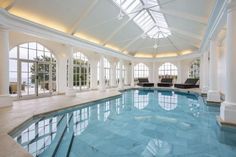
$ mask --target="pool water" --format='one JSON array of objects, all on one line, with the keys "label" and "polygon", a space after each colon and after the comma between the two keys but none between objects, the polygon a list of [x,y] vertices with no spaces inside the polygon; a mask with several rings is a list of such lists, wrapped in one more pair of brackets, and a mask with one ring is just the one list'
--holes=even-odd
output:
[{"label": "pool water", "polygon": [[189,94],[171,91],[143,90],[129,90],[122,93],[122,96],[104,100],[72,109],[33,119],[30,123],[23,126],[12,137],[30,153],[34,156],[45,157],[140,157],[160,157],[164,156],[171,157],[236,157],[236,131],[232,128],[220,128],[216,121],[216,116],[219,115],[219,107],[207,106],[201,97],[195,94]]}]

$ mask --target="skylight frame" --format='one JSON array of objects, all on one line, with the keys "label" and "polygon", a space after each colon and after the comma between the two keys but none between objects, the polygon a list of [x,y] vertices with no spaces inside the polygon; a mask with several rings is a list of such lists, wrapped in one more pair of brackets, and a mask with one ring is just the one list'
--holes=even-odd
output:
[{"label": "skylight frame", "polygon": [[[169,29],[168,25],[164,16],[162,13],[158,12],[160,9],[160,7],[157,0],[144,0],[146,1],[138,0],[113,0],[114,3],[125,13],[131,18],[132,18],[135,23],[142,29],[144,33],[146,33],[148,37],[153,38],[165,38],[171,35],[171,31]],[[152,7],[152,9],[148,9],[148,7]]]}]

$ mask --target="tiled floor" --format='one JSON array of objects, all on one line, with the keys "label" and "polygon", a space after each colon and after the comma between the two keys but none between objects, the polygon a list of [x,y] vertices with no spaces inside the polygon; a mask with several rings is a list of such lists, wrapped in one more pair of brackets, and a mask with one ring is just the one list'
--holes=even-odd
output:
[{"label": "tiled floor", "polygon": [[[97,91],[90,91],[86,92],[78,93],[76,97],[70,97],[62,95],[61,96],[57,96],[27,100],[15,101],[12,107],[9,107],[0,109],[0,157],[31,157],[31,155],[27,152],[10,137],[8,133],[28,119],[35,115],[54,111],[84,103],[110,97],[116,96],[122,94],[116,89],[110,89],[103,92]],[[192,90],[195,92],[199,92],[198,88],[197,90]]]}]

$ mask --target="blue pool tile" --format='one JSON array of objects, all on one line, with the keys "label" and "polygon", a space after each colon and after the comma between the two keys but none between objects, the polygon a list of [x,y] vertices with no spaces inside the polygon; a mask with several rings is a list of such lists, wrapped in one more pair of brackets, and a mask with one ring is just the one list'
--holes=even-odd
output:
[{"label": "blue pool tile", "polygon": [[[123,93],[121,97],[117,97],[99,101],[83,107],[79,107],[64,112],[58,112],[59,116],[47,116],[36,123],[29,124],[21,133],[14,137],[25,149],[35,156],[44,157],[53,156],[86,157],[185,157],[236,157],[236,129],[228,128],[219,128],[216,122],[216,116],[219,115],[219,107],[211,106],[206,106],[197,95],[194,95],[170,91],[130,90]],[[71,120],[68,115],[72,115]]]}]

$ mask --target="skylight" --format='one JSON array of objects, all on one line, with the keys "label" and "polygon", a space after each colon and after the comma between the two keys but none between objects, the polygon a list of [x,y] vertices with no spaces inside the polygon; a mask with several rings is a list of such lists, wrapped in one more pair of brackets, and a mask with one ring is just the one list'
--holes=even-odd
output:
[{"label": "skylight", "polygon": [[157,0],[113,0],[122,10],[124,12],[131,18],[133,18],[133,21],[143,30],[145,34],[151,38],[163,38],[167,37],[171,34],[164,16],[160,11],[160,9],[159,4]]}]

